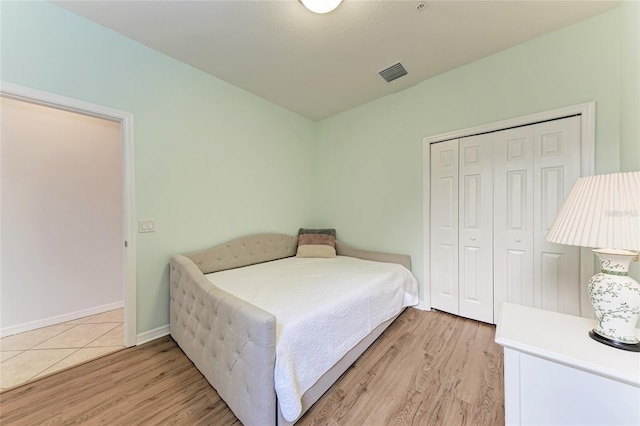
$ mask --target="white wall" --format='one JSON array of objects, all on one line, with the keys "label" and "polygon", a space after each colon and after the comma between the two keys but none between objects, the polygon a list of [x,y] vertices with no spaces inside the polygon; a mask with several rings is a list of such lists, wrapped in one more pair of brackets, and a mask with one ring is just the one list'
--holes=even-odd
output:
[{"label": "white wall", "polygon": [[1,241],[0,328],[5,335],[98,311],[123,302],[124,291],[121,134],[119,123],[1,97]]}]

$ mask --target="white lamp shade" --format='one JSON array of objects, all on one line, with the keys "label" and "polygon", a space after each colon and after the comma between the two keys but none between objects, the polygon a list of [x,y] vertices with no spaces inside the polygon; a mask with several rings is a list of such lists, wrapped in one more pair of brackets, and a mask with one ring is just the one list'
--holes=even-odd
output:
[{"label": "white lamp shade", "polygon": [[579,178],[575,183],[546,236],[547,241],[554,243],[587,247],[640,251],[640,172],[629,172],[592,176]]},{"label": "white lamp shade", "polygon": [[337,8],[342,1],[343,0],[300,0],[301,2],[306,8],[315,13],[322,14],[330,12]]}]

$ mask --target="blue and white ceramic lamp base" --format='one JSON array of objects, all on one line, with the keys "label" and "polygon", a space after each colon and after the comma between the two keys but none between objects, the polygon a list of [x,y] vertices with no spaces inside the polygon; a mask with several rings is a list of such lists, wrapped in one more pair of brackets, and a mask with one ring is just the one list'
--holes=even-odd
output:
[{"label": "blue and white ceramic lamp base", "polygon": [[602,271],[591,278],[588,285],[588,293],[596,315],[596,326],[589,334],[594,340],[616,348],[640,353],[640,341],[636,334],[636,327],[640,314],[640,284],[628,275],[629,264],[639,253],[624,250],[598,249],[593,251],[598,255]]}]

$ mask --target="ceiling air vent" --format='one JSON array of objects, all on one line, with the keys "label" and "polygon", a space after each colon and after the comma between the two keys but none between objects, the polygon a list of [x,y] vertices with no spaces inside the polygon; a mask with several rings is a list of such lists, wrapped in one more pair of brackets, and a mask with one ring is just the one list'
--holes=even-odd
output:
[{"label": "ceiling air vent", "polygon": [[379,72],[380,76],[384,78],[388,82],[390,82],[405,75],[408,73],[401,63],[397,63]]}]

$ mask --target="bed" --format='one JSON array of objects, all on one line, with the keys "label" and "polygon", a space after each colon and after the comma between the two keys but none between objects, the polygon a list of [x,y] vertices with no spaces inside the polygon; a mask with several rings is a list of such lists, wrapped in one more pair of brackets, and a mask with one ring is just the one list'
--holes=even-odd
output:
[{"label": "bed", "polygon": [[[173,338],[245,426],[290,425],[295,423],[376,339],[406,307],[418,304],[417,283],[410,272],[410,256],[361,250],[336,241],[334,259],[297,258],[298,237],[281,234],[257,234],[234,240],[212,249],[172,257],[170,263],[170,331]],[[351,312],[360,312],[357,333],[347,316]],[[337,284],[345,276],[352,277],[349,285]],[[341,289],[340,297],[335,297],[330,291]],[[314,295],[302,292],[307,286]],[[341,306],[348,302],[356,305]]]}]

